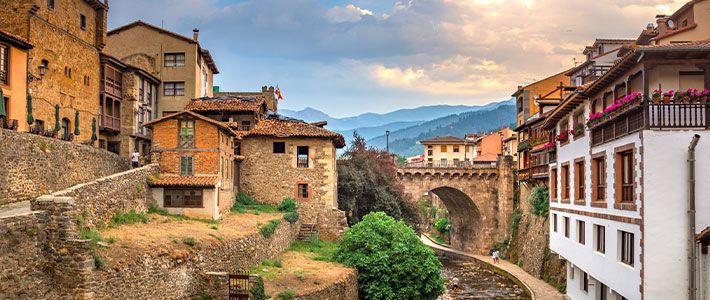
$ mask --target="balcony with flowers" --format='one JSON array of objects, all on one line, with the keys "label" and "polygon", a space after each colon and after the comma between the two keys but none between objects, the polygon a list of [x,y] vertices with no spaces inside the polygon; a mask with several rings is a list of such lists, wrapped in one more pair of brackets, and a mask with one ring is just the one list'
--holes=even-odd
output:
[{"label": "balcony with flowers", "polygon": [[696,128],[708,129],[710,113],[710,90],[705,89],[701,91],[696,89],[690,89],[680,92],[672,90],[667,91],[655,90],[650,98],[645,99],[641,93],[635,92],[620,98],[600,112],[590,114],[585,125],[592,133],[592,145],[598,145],[644,129],[683,129]]}]

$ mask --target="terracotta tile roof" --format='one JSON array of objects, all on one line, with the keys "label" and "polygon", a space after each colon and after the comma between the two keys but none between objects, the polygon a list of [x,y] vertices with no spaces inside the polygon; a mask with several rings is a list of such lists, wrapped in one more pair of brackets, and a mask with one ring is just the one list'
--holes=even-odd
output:
[{"label": "terracotta tile roof", "polygon": [[467,141],[465,140],[457,137],[451,136],[444,136],[442,137],[436,137],[429,139],[420,141],[421,144],[430,143],[464,143]]},{"label": "terracotta tile roof", "polygon": [[143,124],[145,126],[151,127],[153,125],[160,122],[177,117],[181,115],[187,114],[198,119],[202,120],[224,129],[235,136],[236,134],[226,123],[220,122],[191,111],[183,111],[161,117],[150,121]]},{"label": "terracotta tile roof", "polygon": [[194,99],[186,105],[185,109],[191,111],[258,111],[262,105],[266,100],[265,96],[261,95],[256,95],[252,96],[229,96],[207,97]]},{"label": "terracotta tile roof", "polygon": [[494,162],[498,160],[498,155],[496,154],[490,153],[486,153],[473,158],[473,161],[478,162]]},{"label": "terracotta tile roof", "polygon": [[338,149],[345,147],[345,142],[344,137],[340,134],[299,120],[267,118],[258,122],[250,131],[237,132],[238,137],[243,138],[250,136],[263,136],[286,137],[326,138],[332,139]]},{"label": "terracotta tile roof", "polygon": [[184,176],[168,175],[164,175],[159,178],[150,180],[149,185],[156,187],[212,187],[216,186],[219,181],[219,176]]},{"label": "terracotta tile roof", "polygon": [[686,49],[684,48],[692,49],[696,48],[701,49],[705,49],[705,47],[710,47],[710,39],[706,40],[696,41],[677,43],[668,44],[648,45],[636,46],[635,48],[640,50],[653,49],[666,49],[670,50],[679,49]]},{"label": "terracotta tile roof", "polygon": [[28,49],[33,48],[33,45],[28,41],[22,37],[2,30],[0,30],[0,39],[5,40],[8,42],[12,43],[12,44],[21,48]]}]

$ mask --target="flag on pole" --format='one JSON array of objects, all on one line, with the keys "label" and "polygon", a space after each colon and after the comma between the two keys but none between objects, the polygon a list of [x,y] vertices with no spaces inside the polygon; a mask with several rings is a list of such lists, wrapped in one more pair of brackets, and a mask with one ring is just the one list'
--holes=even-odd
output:
[{"label": "flag on pole", "polygon": [[274,93],[275,93],[277,100],[282,100],[284,99],[282,95],[279,87],[277,86]]}]

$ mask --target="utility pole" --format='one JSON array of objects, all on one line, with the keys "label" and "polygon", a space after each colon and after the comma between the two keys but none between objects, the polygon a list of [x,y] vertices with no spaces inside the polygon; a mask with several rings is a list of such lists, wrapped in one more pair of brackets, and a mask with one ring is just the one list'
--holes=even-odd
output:
[{"label": "utility pole", "polygon": [[386,130],[386,150],[388,154],[389,152],[389,139],[390,131],[388,130]]}]

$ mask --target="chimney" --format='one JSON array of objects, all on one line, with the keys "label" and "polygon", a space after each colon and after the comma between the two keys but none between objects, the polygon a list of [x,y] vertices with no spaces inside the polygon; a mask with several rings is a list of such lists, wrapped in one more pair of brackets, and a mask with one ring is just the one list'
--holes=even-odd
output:
[{"label": "chimney", "polygon": [[658,30],[659,34],[663,34],[669,30],[668,26],[667,21],[668,23],[669,17],[666,15],[657,15],[656,18],[657,28],[657,32]]},{"label": "chimney", "polygon": [[266,86],[262,86],[262,93],[266,93],[268,91],[268,87]]},{"label": "chimney", "polygon": [[193,39],[196,43],[198,41],[199,31],[200,30],[196,28],[194,29],[193,30]]},{"label": "chimney", "polygon": [[273,93],[275,90],[276,89],[272,86],[270,86],[268,90],[270,90],[268,91]]}]

